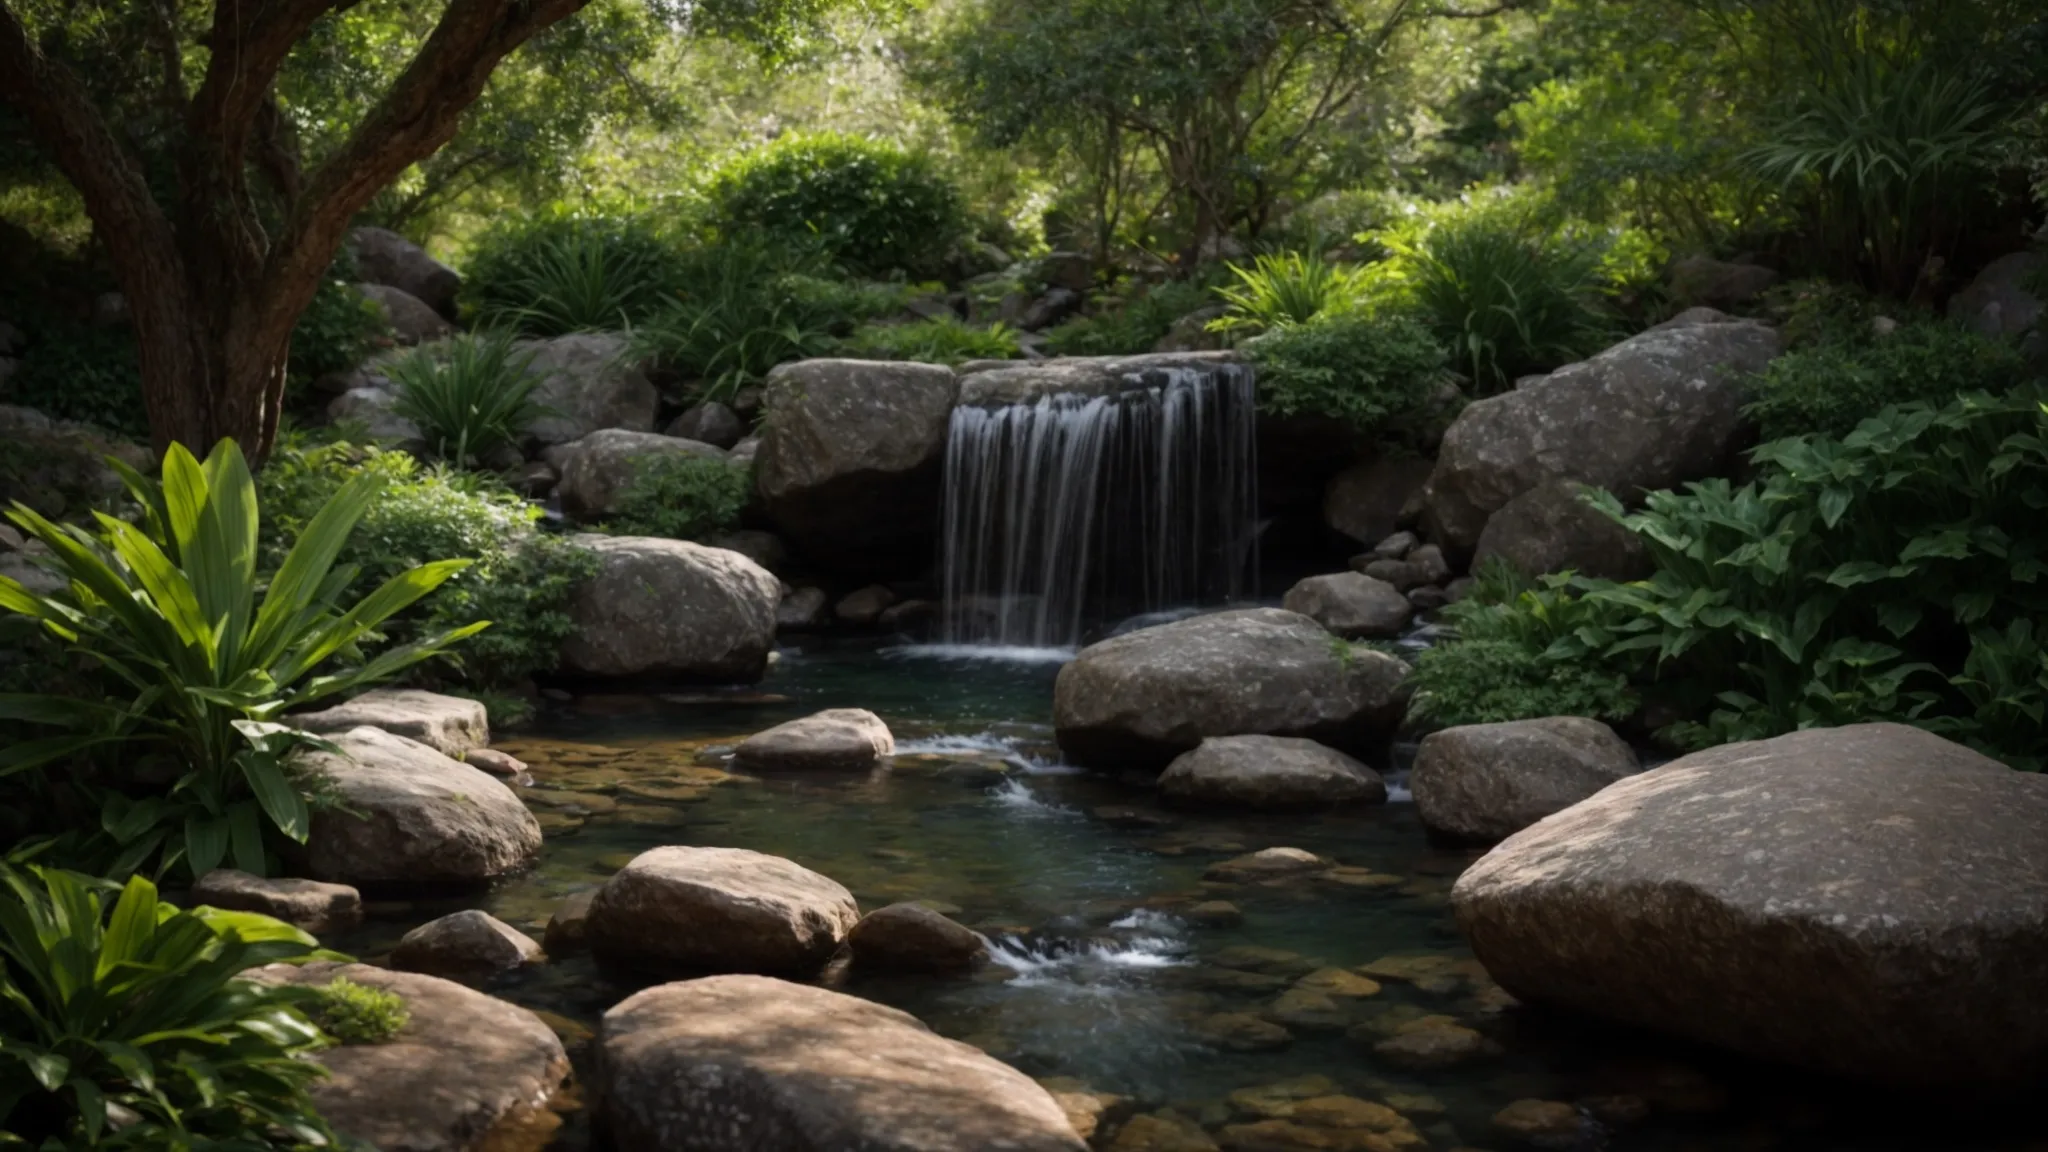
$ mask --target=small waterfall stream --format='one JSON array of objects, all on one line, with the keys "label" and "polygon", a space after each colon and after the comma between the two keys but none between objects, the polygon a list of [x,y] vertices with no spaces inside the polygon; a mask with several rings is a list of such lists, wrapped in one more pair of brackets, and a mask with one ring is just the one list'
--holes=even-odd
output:
[{"label": "small waterfall stream", "polygon": [[[1246,366],[1225,363],[1149,366],[1140,362],[1069,391],[1058,369],[1006,402],[999,387],[980,403],[971,389],[951,418],[944,479],[943,568],[947,642],[1067,648],[1079,644],[1088,629],[1109,619],[1199,602],[1229,601],[1246,594],[1255,563],[1257,495],[1253,372]],[[1012,369],[1005,374],[1029,382],[1028,370]]]}]

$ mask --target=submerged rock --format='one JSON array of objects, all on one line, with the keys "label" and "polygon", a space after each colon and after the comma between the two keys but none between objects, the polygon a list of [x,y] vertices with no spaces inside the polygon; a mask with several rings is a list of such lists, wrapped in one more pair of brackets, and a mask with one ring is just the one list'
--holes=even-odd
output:
[{"label": "submerged rock", "polygon": [[1634,751],[1604,723],[1583,717],[1550,718],[1456,727],[1431,734],[1421,742],[1409,782],[1421,820],[1433,833],[1461,842],[1494,843],[1577,803],[1640,770]]},{"label": "submerged rock", "polygon": [[2019,772],[1917,728],[1872,723],[1724,746],[1639,774],[1508,839],[1460,877],[1452,895],[1459,922],[1492,977],[1519,999],[1565,1006],[1769,1060],[1899,1084],[2020,1080],[2048,1069],[2048,816],[2048,778]]},{"label": "submerged rock", "polygon": [[916,903],[898,903],[881,908],[862,917],[849,933],[848,944],[855,967],[875,972],[942,973],[965,971],[988,957],[983,937],[934,910]]},{"label": "submerged rock", "polygon": [[833,957],[860,916],[853,896],[837,882],[779,857],[733,848],[665,847],[643,852],[612,876],[592,899],[584,932],[597,957],[635,969],[812,975]]},{"label": "submerged rock", "polygon": [[376,728],[362,727],[330,736],[342,754],[315,752],[301,756],[299,763],[333,793],[339,804],[314,810],[305,853],[308,873],[317,879],[360,885],[367,883],[484,883],[525,869],[538,856],[542,837],[537,821],[505,783],[421,744]]},{"label": "submerged rock", "polygon": [[316,934],[351,926],[360,920],[362,913],[361,897],[355,888],[346,885],[291,878],[268,879],[232,869],[215,869],[198,878],[190,893],[191,904],[265,914]]},{"label": "submerged rock", "polygon": [[581,535],[575,541],[597,554],[601,565],[598,574],[578,587],[568,609],[578,628],[563,645],[562,670],[575,675],[607,677],[666,677],[715,682],[753,682],[764,676],[773,647],[780,585],[774,576],[740,554],[681,541],[651,538]]},{"label": "submerged rock", "polygon": [[1283,608],[1307,616],[1334,634],[1349,639],[1386,638],[1400,636],[1415,612],[1407,597],[1392,584],[1361,573],[1347,572],[1306,578],[1294,585],[1283,598]]},{"label": "submerged rock", "polygon": [[864,1152],[954,1152],[961,1149],[1004,1149],[1013,1152],[1084,1152],[1085,1146],[1052,1096],[1031,1079],[968,1045],[939,1037],[904,1012],[828,990],[755,976],[723,976],[662,985],[632,996],[604,1014],[599,1045],[599,1090],[602,1110],[618,1147],[669,1152],[727,1152],[732,1149],[860,1149]]},{"label": "submerged rock", "polygon": [[832,709],[775,726],[745,739],[733,753],[735,766],[755,770],[868,771],[895,752],[894,737],[880,718],[865,709]]},{"label": "submerged rock", "polygon": [[420,972],[460,980],[477,980],[539,962],[544,958],[540,945],[516,929],[479,910],[471,909],[438,918],[407,932],[391,954],[391,966],[402,971]]},{"label": "submerged rock", "polygon": [[487,710],[480,701],[412,689],[375,689],[324,710],[290,716],[289,723],[306,731],[324,734],[345,732],[365,725],[424,744],[447,756],[460,759],[472,750],[490,744]]},{"label": "submerged rock", "polygon": [[1377,773],[1350,757],[1312,741],[1286,737],[1242,736],[1208,738],[1196,749],[1176,758],[1159,779],[1159,789],[1164,797],[1186,803],[1262,809],[1313,807],[1347,803],[1381,803],[1387,799],[1386,787]]}]

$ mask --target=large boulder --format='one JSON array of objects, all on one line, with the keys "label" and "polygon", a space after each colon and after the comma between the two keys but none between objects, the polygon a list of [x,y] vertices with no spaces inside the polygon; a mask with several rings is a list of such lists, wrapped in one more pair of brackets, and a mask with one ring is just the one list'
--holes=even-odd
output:
[{"label": "large boulder", "polygon": [[865,1152],[957,1152],[968,1149],[1014,1152],[1084,1152],[1085,1147],[1054,1097],[1030,1078],[966,1044],[937,1036],[905,1012],[825,989],[754,976],[723,976],[657,986],[626,999],[605,1014],[597,1049],[599,1105],[617,1147],[682,1152],[861,1150]]},{"label": "large boulder", "polygon": [[1199,747],[1176,758],[1158,780],[1163,797],[1183,803],[1253,809],[1277,809],[1315,807],[1347,803],[1381,803],[1388,795],[1379,774],[1345,754],[1306,739],[1264,736],[1235,736],[1206,738]]},{"label": "large boulder", "polygon": [[1305,615],[1335,635],[1351,639],[1399,637],[1413,616],[1413,607],[1403,592],[1388,582],[1354,571],[1305,578],[1290,588],[1283,599],[1284,609]]},{"label": "large boulder", "polygon": [[303,730],[321,734],[345,732],[366,725],[424,744],[448,757],[460,759],[471,751],[491,743],[487,709],[478,701],[415,689],[375,689],[323,710],[290,716],[290,723]]},{"label": "large boulder", "polygon": [[592,901],[584,929],[591,948],[601,959],[635,970],[701,972],[752,972],[808,976],[818,971],[836,952],[860,916],[853,896],[837,882],[785,859],[742,849],[670,846],[645,851],[606,881]]},{"label": "large boulder", "polygon": [[566,460],[557,490],[565,513],[581,522],[598,522],[616,513],[623,498],[647,462],[668,457],[688,457],[724,461],[726,452],[712,445],[668,435],[606,428],[567,445]]},{"label": "large boulder", "polygon": [[1526,575],[1535,576],[1572,570],[1587,576],[1623,581],[1647,578],[1653,566],[1640,537],[1586,502],[1582,485],[1567,481],[1548,481],[1514,498],[1491,516],[1478,539],[1474,560],[1475,568],[1497,558]]},{"label": "large boulder", "polygon": [[786,722],[750,736],[739,744],[732,755],[736,766],[756,770],[825,770],[864,771],[874,768],[896,751],[893,735],[882,720],[872,712],[862,709],[831,709],[800,719]]},{"label": "large boulder", "polygon": [[1662,328],[1642,333],[1586,361],[1561,368],[1546,378],[1467,406],[1447,432],[1424,494],[1424,522],[1434,540],[1459,557],[1471,555],[1490,517],[1517,496],[1548,481],[1567,480],[1605,488],[1632,502],[1642,493],[1729,471],[1750,430],[1742,415],[1748,381],[1781,351],[1777,332],[1761,324],[1742,322]]},{"label": "large boulder", "polygon": [[414,346],[442,339],[454,333],[453,326],[426,303],[399,288],[373,283],[356,284],[357,290],[376,307],[391,330],[392,337],[399,345]]},{"label": "large boulder", "polygon": [[306,753],[299,762],[338,802],[315,810],[304,852],[311,878],[361,886],[373,883],[434,884],[481,884],[525,869],[537,857],[543,836],[535,818],[503,782],[419,743],[374,727],[362,727],[328,737],[341,751]]},{"label": "large boulder", "polygon": [[1755,300],[1778,282],[1779,276],[1775,270],[1755,264],[1718,261],[1702,253],[1676,260],[1668,272],[1668,286],[1672,300],[1682,307],[1705,306],[1722,309],[1745,305]]},{"label": "large boulder", "polygon": [[2009,338],[2024,335],[2039,325],[2045,306],[2030,286],[2040,274],[2042,256],[2032,251],[2010,253],[1992,262],[1966,287],[1948,301],[1949,317],[1988,337]]},{"label": "large boulder", "polygon": [[380,1043],[344,1044],[319,1050],[310,1057],[329,1072],[309,1087],[316,1109],[339,1130],[383,1152],[465,1152],[528,1146],[519,1135],[546,1128],[535,1121],[566,1078],[570,1067],[562,1042],[533,1012],[440,978],[365,965],[317,962],[299,966],[279,964],[253,970],[248,977],[268,983],[324,986],[338,979],[395,994],[404,1000],[410,1020],[396,1036]]},{"label": "large boulder", "polygon": [[796,552],[839,571],[858,574],[916,571],[923,566],[923,546],[935,533],[939,517],[940,467],[958,384],[951,369],[932,365],[841,360],[814,360],[779,366],[767,378],[763,437],[756,460],[757,488],[764,512]]},{"label": "large boulder", "polygon": [[1582,717],[1547,718],[1454,727],[1430,734],[1420,744],[1409,782],[1421,821],[1432,832],[1452,840],[1491,844],[1568,807],[1639,771],[1639,763],[1631,747],[1602,722]]},{"label": "large boulder", "polygon": [[1368,759],[1379,756],[1405,711],[1407,666],[1393,656],[1352,648],[1300,613],[1268,608],[1223,612],[1138,630],[1091,645],[1060,670],[1055,687],[1055,726],[1059,746],[1074,763],[1092,766],[1160,768],[1211,736],[1273,735],[1306,737]]},{"label": "large boulder", "polygon": [[530,345],[529,372],[539,380],[532,395],[542,412],[527,428],[528,436],[544,444],[567,444],[604,429],[653,432],[658,414],[659,394],[634,359],[628,337],[612,333],[573,333]]},{"label": "large boulder", "polygon": [[349,246],[354,257],[358,274],[364,281],[401,290],[421,301],[444,318],[454,320],[460,279],[456,272],[435,260],[422,249],[397,233],[383,228],[365,226],[353,229],[349,236]]},{"label": "large boulder", "polygon": [[577,588],[568,609],[577,629],[562,646],[562,671],[576,675],[600,677],[657,677],[716,682],[753,682],[763,677],[773,646],[780,585],[774,576],[739,553],[668,539],[582,535],[575,540],[599,556],[600,572]]},{"label": "large boulder", "polygon": [[1404,521],[1404,515],[1417,500],[1435,464],[1427,457],[1409,456],[1384,456],[1347,468],[1330,479],[1323,498],[1323,515],[1327,526],[1361,544],[1374,545],[1395,532]]},{"label": "large boulder", "polygon": [[2048,1063],[2048,777],[2019,772],[1922,730],[1888,723],[1798,733],[1698,753],[1620,782],[1506,840],[1462,875],[1452,892],[1457,918],[1488,973],[1518,999],[1562,1005],[1772,1061],[1919,1087],[1938,1081],[1969,1085],[2039,1076]]}]

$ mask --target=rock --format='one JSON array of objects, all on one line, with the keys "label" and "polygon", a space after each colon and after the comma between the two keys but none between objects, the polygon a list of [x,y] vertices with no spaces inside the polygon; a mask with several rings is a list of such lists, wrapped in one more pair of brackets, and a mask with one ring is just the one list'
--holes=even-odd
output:
[{"label": "rock", "polygon": [[1161,767],[1210,736],[1269,735],[1305,737],[1366,759],[1379,754],[1405,711],[1407,666],[1393,656],[1348,648],[1305,615],[1276,609],[1253,609],[1212,614],[1131,632],[1089,646],[1059,672],[1055,689],[1055,727],[1060,747],[1075,764],[1116,767]]},{"label": "rock", "polygon": [[942,606],[936,601],[916,599],[897,603],[884,610],[877,619],[876,626],[883,631],[893,633],[918,631],[937,621],[942,613]]},{"label": "rock", "polygon": [[600,521],[618,512],[625,496],[647,461],[668,457],[688,457],[724,461],[725,453],[710,444],[647,432],[608,429],[594,432],[572,443],[558,489],[564,512],[585,524]]},{"label": "rock", "polygon": [[1519,1099],[1494,1114],[1493,1126],[1501,1134],[1520,1143],[1540,1148],[1571,1150],[1580,1147],[1592,1133],[1587,1118],[1575,1107],[1568,1103],[1535,1099]]},{"label": "rock", "polygon": [[1205,879],[1229,882],[1240,882],[1290,877],[1320,871],[1329,867],[1329,862],[1305,850],[1289,847],[1274,847],[1228,860],[1211,867],[1204,875]]},{"label": "rock", "polygon": [[498,780],[419,743],[375,728],[362,727],[328,736],[342,753],[308,752],[298,762],[330,791],[339,804],[315,809],[304,855],[312,878],[343,883],[480,884],[523,870],[536,859],[541,845],[540,826],[512,791]]},{"label": "rock", "polygon": [[397,398],[394,392],[381,388],[366,387],[351,389],[329,403],[326,409],[328,422],[336,425],[351,424],[360,426],[361,436],[373,441],[411,445],[424,443],[425,435],[418,425],[396,413]]},{"label": "rock", "polygon": [[1774,270],[1754,264],[1722,262],[1703,255],[1693,255],[1676,261],[1668,273],[1668,287],[1672,300],[1683,307],[1702,305],[1723,309],[1740,306],[1752,302],[1777,283],[1780,275]]},{"label": "rock", "polygon": [[895,596],[887,587],[880,585],[869,585],[845,596],[835,605],[835,615],[843,622],[857,626],[869,626],[876,623],[884,611],[895,603]]},{"label": "rock", "polygon": [[772,573],[786,567],[788,553],[780,538],[769,532],[751,529],[742,529],[715,536],[706,541],[708,546],[737,552]]},{"label": "rock", "polygon": [[558,957],[587,948],[587,922],[590,908],[596,894],[595,890],[587,890],[572,895],[565,899],[550,916],[545,928],[542,945],[547,954]]},{"label": "rock", "polygon": [[1291,1045],[1293,1037],[1286,1027],[1247,1013],[1221,1013],[1204,1018],[1195,1028],[1196,1036],[1209,1045],[1231,1052],[1253,1052],[1278,1050]]},{"label": "rock", "polygon": [[1039,332],[1056,324],[1077,312],[1083,304],[1083,298],[1080,293],[1063,287],[1054,287],[1032,302],[1018,321],[1018,327],[1028,332]]},{"label": "rock", "polygon": [[374,689],[333,707],[289,717],[289,722],[302,730],[324,734],[345,732],[366,725],[424,744],[446,756],[462,760],[472,749],[481,749],[491,742],[487,710],[481,702],[414,689]]},{"label": "rock", "polygon": [[157,473],[158,464],[151,450],[109,435],[87,425],[53,420],[34,409],[0,404],[0,442],[12,448],[6,469],[0,469],[0,503],[22,502],[49,518],[88,520],[87,509],[125,498],[127,489],[107,458],[113,457],[148,476]]},{"label": "rock", "polygon": [[1452,576],[1453,570],[1440,547],[1434,544],[1426,544],[1413,549],[1407,557],[1405,562],[1418,567],[1423,575],[1425,584],[1441,584]]},{"label": "rock", "polygon": [[341,1045],[318,1050],[309,1057],[330,1073],[309,1085],[315,1108],[339,1130],[385,1152],[451,1152],[529,1146],[509,1141],[511,1134],[530,1131],[571,1068],[559,1037],[532,1012],[444,979],[364,965],[315,962],[300,966],[274,964],[244,974],[268,983],[324,986],[338,979],[396,994],[405,1001],[410,1020],[396,1036],[382,1043]]},{"label": "rock", "polygon": [[443,339],[453,334],[453,326],[426,303],[398,288],[372,283],[359,283],[354,287],[375,306],[390,329],[393,339],[401,346],[415,346]]},{"label": "rock", "polygon": [[1393,534],[1379,541],[1372,549],[1375,558],[1396,561],[1406,559],[1409,554],[1422,544],[1414,532],[1404,530]]},{"label": "rock", "polygon": [[1426,535],[1457,557],[1472,553],[1489,518],[1517,496],[1549,480],[1568,480],[1605,488],[1632,502],[1647,490],[1673,488],[1686,481],[1729,473],[1750,429],[1742,415],[1749,380],[1781,351],[1777,332],[1757,323],[1730,323],[1655,330],[1631,338],[1586,361],[1561,368],[1540,383],[1469,404],[1448,430],[1423,496]]},{"label": "rock", "polygon": [[636,969],[813,974],[830,959],[860,916],[852,895],[836,882],[782,858],[731,848],[661,847],[640,854],[605,883],[592,901],[585,932],[597,957]]},{"label": "rock", "polygon": [[1198,1124],[1176,1115],[1141,1114],[1133,1117],[1122,1126],[1109,1146],[1109,1152],[1219,1152],[1218,1146]]},{"label": "rock", "polygon": [[436,313],[451,320],[456,317],[456,296],[461,282],[458,274],[432,258],[422,249],[395,232],[376,227],[358,227],[350,231],[348,242],[356,263],[357,272],[365,281],[401,290],[421,301]]},{"label": "rock", "polygon": [[[1703,325],[1738,323],[1745,322],[1740,318],[1731,316],[1714,308],[1705,306],[1694,306],[1683,310],[1671,318],[1653,327],[1648,331],[1659,331]],[[1548,377],[1535,377],[1539,380]]]},{"label": "rock", "polygon": [[53,596],[66,591],[70,586],[69,579],[38,562],[35,554],[16,552],[0,555],[0,575],[15,581],[32,593],[43,596]]},{"label": "rock", "polygon": [[426,973],[453,979],[481,979],[542,961],[543,957],[541,946],[519,931],[481,911],[472,909],[441,917],[408,931],[394,949],[389,962],[398,970]]},{"label": "rock", "polygon": [[1447,1017],[1425,1017],[1400,1027],[1395,1035],[1375,1041],[1371,1047],[1375,1056],[1388,1063],[1413,1071],[1437,1071],[1496,1055],[1500,1049],[1479,1032],[1455,1023]]},{"label": "rock", "polygon": [[502,751],[485,748],[473,748],[462,756],[463,762],[499,778],[518,779],[526,775],[528,770],[526,763]]},{"label": "rock", "polygon": [[1187,917],[1196,923],[1213,927],[1227,927],[1234,926],[1242,922],[1243,914],[1240,908],[1232,902],[1217,900],[1197,903],[1187,910]]},{"label": "rock", "polygon": [[362,918],[362,902],[357,890],[346,885],[287,878],[267,879],[234,869],[215,869],[198,878],[189,894],[191,903],[229,910],[260,913],[290,923],[310,933],[319,934],[351,926]]},{"label": "rock", "polygon": [[1494,843],[1596,794],[1604,788],[1639,771],[1638,759],[1628,744],[1600,721],[1579,717],[1550,718],[1456,727],[1430,734],[1420,745],[1409,783],[1424,827],[1443,837],[1464,842]]},{"label": "rock", "polygon": [[1445,589],[1432,585],[1412,589],[1406,596],[1407,602],[1416,613],[1427,613],[1442,608],[1453,601]]},{"label": "rock", "polygon": [[566,444],[608,428],[649,434],[654,430],[659,402],[658,392],[633,360],[628,336],[614,333],[573,333],[533,344],[529,372],[540,379],[532,398],[545,410],[527,427],[528,436],[544,444]]},{"label": "rock", "polygon": [[1509,839],[1463,874],[1452,892],[1458,920],[1489,973],[1517,999],[1569,1007],[1767,1060],[1904,1085],[2018,1081],[2048,1068],[2048,872],[2040,862],[2048,834],[2048,778],[2022,773],[1917,728],[1871,723],[1722,746],[1629,778]]},{"label": "rock", "polygon": [[1084,1082],[1072,1077],[1044,1077],[1038,1081],[1059,1105],[1075,1132],[1084,1142],[1092,1140],[1112,1118],[1112,1114],[1126,1112],[1131,1102],[1128,1097],[1096,1091]]},{"label": "rock", "polygon": [[665,431],[668,436],[706,443],[721,449],[730,449],[747,434],[747,425],[732,409],[717,401],[706,401],[686,409],[672,421]]},{"label": "rock", "polygon": [[1158,780],[1162,796],[1180,802],[1262,810],[1358,803],[1384,803],[1388,793],[1379,775],[1350,757],[1309,740],[1263,736],[1206,738],[1197,748],[1176,758]]},{"label": "rock", "polygon": [[803,587],[793,591],[781,601],[777,609],[776,620],[778,630],[806,631],[822,629],[830,623],[827,614],[828,598],[822,590],[815,587]]},{"label": "rock", "polygon": [[562,670],[571,674],[604,677],[663,677],[720,682],[757,682],[765,673],[772,647],[781,586],[775,577],[738,553],[665,539],[584,535],[575,541],[599,555],[600,572],[577,588],[568,608],[577,630],[563,645]]},{"label": "rock", "polygon": [[1296,987],[1320,992],[1329,996],[1347,999],[1361,999],[1376,996],[1382,991],[1382,986],[1377,982],[1365,976],[1340,968],[1322,968],[1301,977],[1296,983]]},{"label": "rock", "polygon": [[724,976],[663,985],[636,994],[605,1013],[599,1042],[598,1075],[602,1109],[617,1147],[675,1152],[724,1152],[731,1149],[860,1149],[864,1152],[952,1152],[959,1149],[1004,1149],[1013,1152],[1084,1152],[1085,1147],[1053,1097],[1029,1078],[970,1046],[937,1036],[904,1012],[824,989],[753,976]]},{"label": "rock", "polygon": [[1401,593],[1430,583],[1429,570],[1419,563],[1407,560],[1387,560],[1368,553],[1351,559],[1354,572],[1386,585]]},{"label": "rock", "polygon": [[1949,318],[1985,336],[2008,338],[2022,336],[2038,325],[2043,313],[2043,302],[2028,286],[2039,273],[2042,257],[2034,251],[2020,251],[2003,256],[1984,268],[1969,285],[1948,301]]},{"label": "rock", "polygon": [[862,917],[849,933],[848,942],[854,966],[864,970],[895,973],[940,973],[965,971],[988,958],[983,937],[931,909],[917,903],[898,903],[881,908]]},{"label": "rock", "polygon": [[1334,530],[1364,545],[1387,539],[1399,527],[1404,512],[1425,486],[1435,462],[1420,456],[1385,456],[1345,469],[1330,480],[1323,499],[1324,521]]},{"label": "rock", "polygon": [[1153,348],[1154,353],[1167,354],[1224,350],[1229,346],[1229,336],[1209,329],[1210,323],[1225,316],[1229,310],[1226,304],[1212,304],[1178,318]]},{"label": "rock", "polygon": [[1287,592],[1283,600],[1284,609],[1305,615],[1336,635],[1352,639],[1399,637],[1414,613],[1406,597],[1392,585],[1364,574],[1348,572],[1302,579]]},{"label": "rock", "polygon": [[759,436],[748,436],[741,440],[731,448],[728,457],[729,462],[737,466],[742,465],[752,467],[758,453],[761,442]]},{"label": "rock", "polygon": [[1529,577],[1573,570],[1587,576],[1626,582],[1648,577],[1653,567],[1640,537],[1584,501],[1582,486],[1568,481],[1547,481],[1511,500],[1490,517],[1477,542],[1474,568],[1498,558]]},{"label": "rock", "polygon": [[854,575],[918,568],[939,520],[940,466],[958,383],[951,369],[931,365],[840,360],[816,360],[778,366],[769,376],[762,441],[756,463],[757,486],[764,512],[796,552]]},{"label": "rock", "polygon": [[736,766],[752,770],[868,771],[895,753],[895,740],[883,721],[873,713],[862,709],[831,709],[773,727],[742,740],[732,755]]}]

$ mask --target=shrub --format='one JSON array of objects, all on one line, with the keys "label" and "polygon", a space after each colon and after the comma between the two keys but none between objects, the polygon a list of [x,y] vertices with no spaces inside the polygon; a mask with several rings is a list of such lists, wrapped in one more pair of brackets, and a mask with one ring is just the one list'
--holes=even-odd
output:
[{"label": "shrub", "polygon": [[1250,342],[1246,349],[1257,370],[1261,406],[1279,415],[1311,413],[1333,417],[1364,433],[1385,436],[1425,410],[1437,388],[1446,380],[1446,353],[1422,324],[1405,316],[1369,317],[1345,314],[1273,331]]},{"label": "shrub", "polygon": [[857,358],[908,361],[953,365],[976,359],[1010,359],[1019,355],[1017,332],[1000,323],[985,327],[968,324],[952,316],[906,323],[869,325],[858,330],[844,343],[843,352]]},{"label": "shrub", "polygon": [[338,1145],[338,1138],[314,1109],[307,1088],[322,1070],[305,1057],[321,1039],[300,1011],[307,989],[264,985],[240,978],[246,968],[320,957],[312,937],[268,917],[206,908],[184,911],[159,904],[153,884],[132,876],[110,907],[99,891],[112,885],[55,870],[7,871],[0,886],[0,1033],[8,1038],[0,1063],[0,1129],[9,1145],[27,1148],[280,1149]]},{"label": "shrub", "polygon": [[344,978],[337,978],[328,984],[314,988],[315,997],[308,1006],[307,1013],[321,1032],[340,1044],[373,1044],[386,1042],[402,1031],[410,1021],[409,1009],[401,996],[385,990],[361,985]]},{"label": "shrub", "polygon": [[437,346],[413,350],[391,363],[385,371],[399,389],[394,413],[417,424],[437,457],[463,468],[517,443],[542,409],[533,397],[541,378],[530,370],[534,351],[519,351],[512,331],[504,330],[465,334]]},{"label": "shrub", "polygon": [[143,402],[138,353],[132,332],[124,328],[93,327],[50,315],[33,321],[34,338],[7,384],[8,402],[31,407],[54,418],[84,422],[145,442],[150,434]]},{"label": "shrub", "polygon": [[719,460],[677,455],[661,455],[637,460],[633,479],[621,495],[618,510],[607,527],[618,534],[696,540],[735,528],[751,492],[751,471]]},{"label": "shrub", "polygon": [[1169,281],[1136,295],[1121,307],[1098,315],[1073,319],[1045,332],[1045,348],[1057,356],[1135,355],[1149,352],[1171,331],[1176,322],[1210,303],[1211,293],[1198,284],[1186,281]]},{"label": "shrub", "polygon": [[586,330],[616,330],[642,323],[660,307],[667,293],[688,282],[676,251],[649,222],[633,217],[559,214],[519,220],[486,232],[476,245],[466,267],[464,294],[482,324],[509,327],[528,336],[548,337]]},{"label": "shrub", "polygon": [[1812,433],[1838,436],[1847,434],[1863,419],[1889,405],[1919,401],[1943,405],[1963,393],[1981,391],[2003,394],[2030,374],[2024,357],[2013,343],[1983,337],[1943,320],[1914,321],[1883,337],[1874,336],[1866,323],[1858,335],[1791,351],[1774,360],[1754,385],[1755,400],[1748,410],[1767,440]]},{"label": "shrub", "polygon": [[1634,713],[1638,702],[1629,677],[1639,660],[1605,650],[1614,637],[1614,622],[1626,613],[1580,596],[1569,573],[1528,582],[1502,563],[1479,570],[1475,586],[1466,599],[1443,610],[1455,629],[1456,638],[1418,654],[1413,681],[1415,693],[1411,714],[1422,723],[1447,727],[1572,714],[1616,722]]},{"label": "shrub", "polygon": [[352,258],[344,248],[293,329],[287,372],[289,385],[296,393],[323,375],[350,370],[360,363],[389,331],[383,312],[355,287],[356,269]]},{"label": "shrub", "polygon": [[788,243],[821,242],[830,258],[857,275],[880,276],[900,272],[916,277],[935,273],[949,248],[964,234],[964,212],[958,191],[927,158],[886,142],[833,133],[792,134],[733,158],[713,178],[708,189],[717,226],[725,238],[756,234]]},{"label": "shrub", "polygon": [[1363,269],[1329,263],[1319,251],[1293,251],[1257,257],[1251,269],[1232,264],[1228,269],[1237,279],[1236,285],[1217,289],[1217,295],[1230,307],[1227,314],[1210,325],[1217,331],[1265,331],[1306,323],[1322,315],[1350,310],[1363,300],[1367,283]]}]

